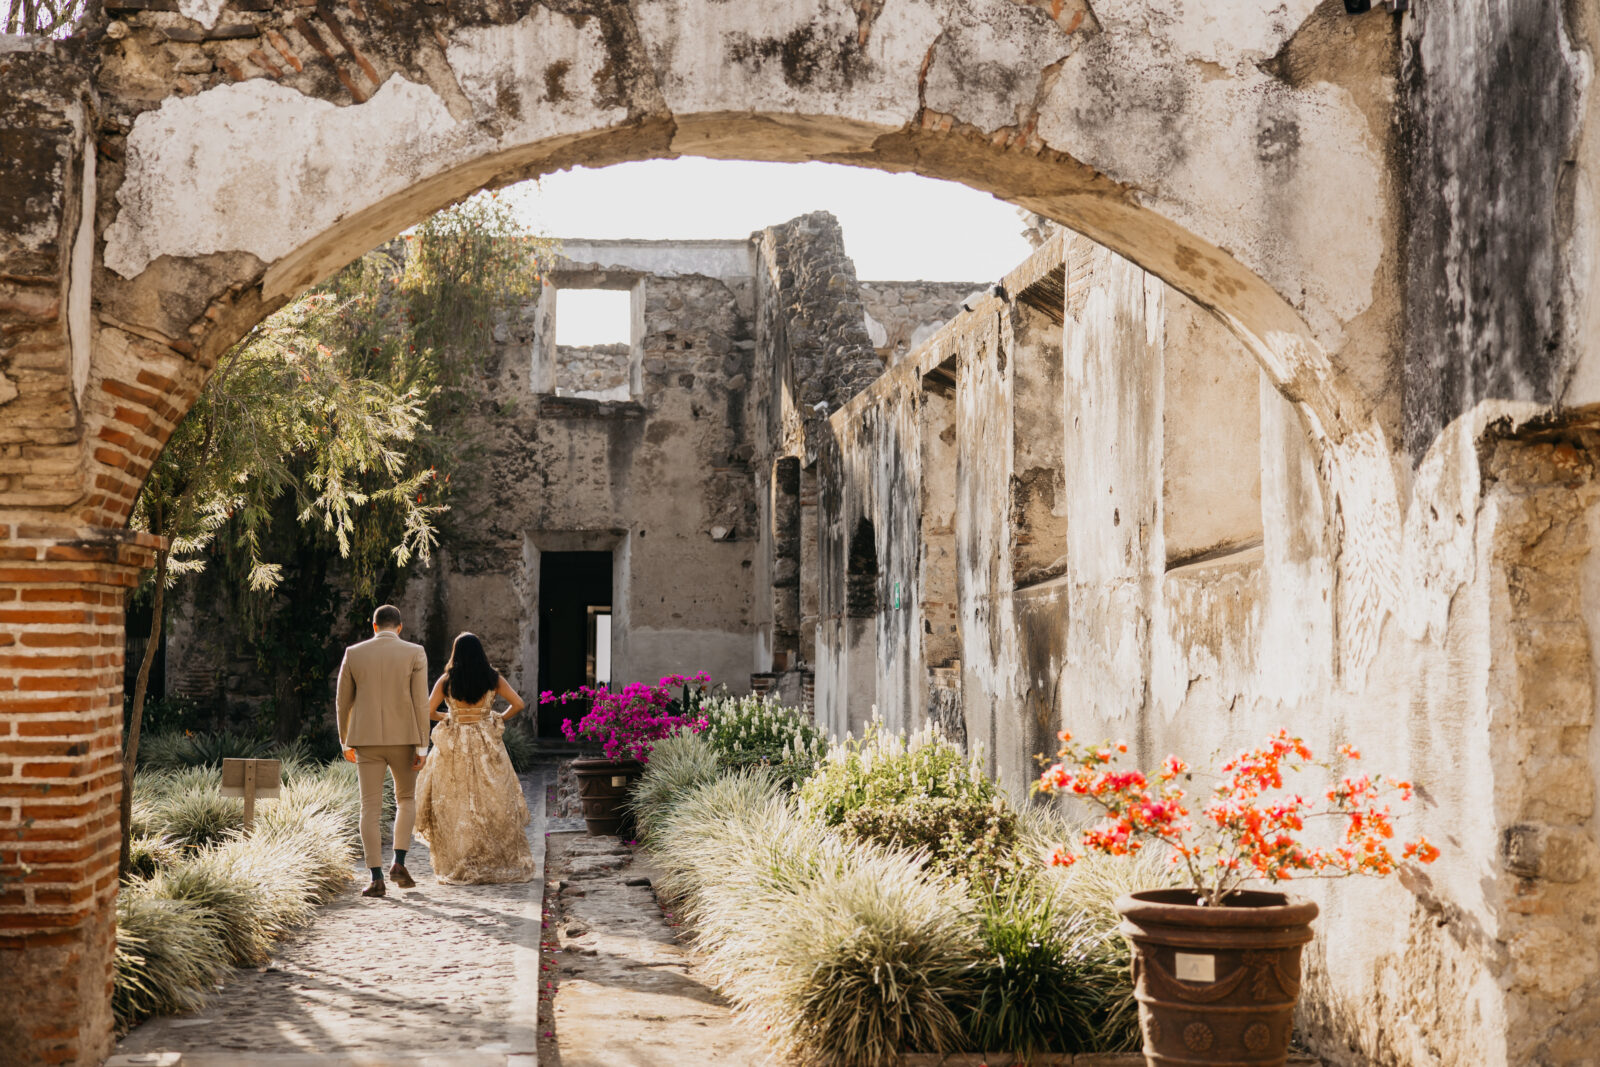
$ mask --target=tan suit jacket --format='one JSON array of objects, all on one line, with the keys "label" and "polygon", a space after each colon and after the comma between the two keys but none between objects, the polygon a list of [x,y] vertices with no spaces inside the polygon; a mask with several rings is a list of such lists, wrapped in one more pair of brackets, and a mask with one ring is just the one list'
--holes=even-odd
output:
[{"label": "tan suit jacket", "polygon": [[426,654],[420,645],[404,641],[394,631],[382,631],[372,639],[348,647],[341,665],[337,688],[337,722],[341,744],[346,747],[408,745],[427,747],[429,734],[428,692]]}]

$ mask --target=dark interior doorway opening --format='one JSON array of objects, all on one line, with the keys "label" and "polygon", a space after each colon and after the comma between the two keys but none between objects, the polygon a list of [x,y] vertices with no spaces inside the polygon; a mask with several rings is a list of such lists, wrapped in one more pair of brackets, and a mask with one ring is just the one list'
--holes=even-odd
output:
[{"label": "dark interior doorway opening", "polygon": [[[610,551],[548,552],[541,553],[538,600],[539,628],[538,691],[561,693],[610,679],[596,677],[599,643],[599,618],[605,616],[605,659],[609,662],[609,647],[613,557]],[[583,711],[575,705],[540,705],[538,729],[539,737],[561,737],[560,725],[563,719],[582,716]]]}]

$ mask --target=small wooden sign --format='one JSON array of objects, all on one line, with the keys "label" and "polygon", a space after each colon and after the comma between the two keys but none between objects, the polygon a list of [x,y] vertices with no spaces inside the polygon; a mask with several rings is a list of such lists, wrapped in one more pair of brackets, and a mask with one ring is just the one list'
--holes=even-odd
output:
[{"label": "small wooden sign", "polygon": [[259,799],[275,799],[281,794],[281,761],[277,759],[224,758],[222,768],[221,794],[226,797],[242,797],[244,801],[244,825],[247,830],[253,826],[255,803]]}]

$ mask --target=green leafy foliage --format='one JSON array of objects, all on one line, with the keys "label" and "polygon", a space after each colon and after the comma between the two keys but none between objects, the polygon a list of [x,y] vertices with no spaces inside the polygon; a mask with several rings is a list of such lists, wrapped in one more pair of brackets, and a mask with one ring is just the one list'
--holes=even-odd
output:
[{"label": "green leafy foliage", "polygon": [[980,762],[934,732],[923,731],[907,739],[871,726],[860,741],[849,740],[832,748],[814,775],[805,781],[798,793],[802,806],[823,824],[838,827],[858,839],[923,853],[929,862],[951,873],[965,875],[975,886],[985,886],[1015,869],[1016,816],[997,785],[982,773]]},{"label": "green leafy foliage", "polygon": [[999,797],[985,802],[975,797],[914,795],[897,802],[848,810],[839,826],[850,836],[887,846],[924,853],[932,864],[950,873],[968,878],[976,885],[985,888],[1016,869],[1014,849],[1017,816]]}]

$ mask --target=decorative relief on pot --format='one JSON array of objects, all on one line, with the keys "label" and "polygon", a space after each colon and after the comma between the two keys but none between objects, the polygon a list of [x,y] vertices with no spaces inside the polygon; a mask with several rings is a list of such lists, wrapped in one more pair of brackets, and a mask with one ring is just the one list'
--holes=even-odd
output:
[{"label": "decorative relief on pot", "polygon": [[1271,1041],[1271,1028],[1263,1022],[1255,1022],[1245,1029],[1243,1036],[1243,1042],[1248,1051],[1259,1052],[1267,1048]]},{"label": "decorative relief on pot", "polygon": [[1214,1040],[1214,1035],[1210,1027],[1202,1022],[1194,1022],[1185,1027],[1183,1033],[1184,1045],[1190,1050],[1196,1052],[1203,1052],[1209,1050]]},{"label": "decorative relief on pot", "polygon": [[1293,954],[1291,967],[1287,969],[1282,966],[1284,954],[1277,951],[1258,952],[1247,951],[1243,953],[1244,966],[1252,971],[1252,995],[1256,1001],[1275,999],[1268,982],[1274,979],[1284,995],[1291,1000],[1297,999],[1300,991],[1298,954]]},{"label": "decorative relief on pot", "polygon": [[1152,1046],[1159,1044],[1162,1040],[1163,1032],[1160,1022],[1153,1017],[1147,1017],[1144,1026],[1145,1031]]}]

